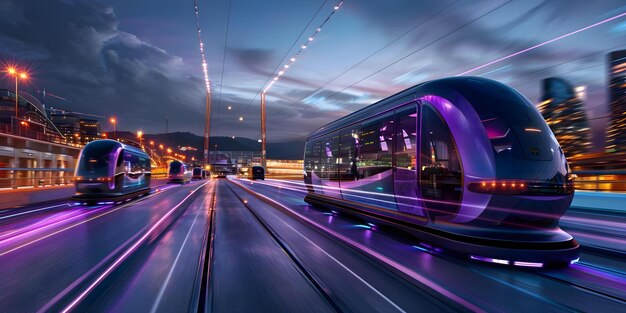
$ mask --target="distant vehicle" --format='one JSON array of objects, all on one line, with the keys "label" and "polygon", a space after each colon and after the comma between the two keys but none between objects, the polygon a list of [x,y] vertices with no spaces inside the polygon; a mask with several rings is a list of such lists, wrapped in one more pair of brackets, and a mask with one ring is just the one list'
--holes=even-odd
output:
[{"label": "distant vehicle", "polygon": [[189,183],[192,177],[192,173],[190,170],[188,165],[182,162],[178,161],[172,161],[169,165],[168,172],[168,176],[167,183],[178,183],[182,184]]},{"label": "distant vehicle", "polygon": [[222,170],[219,170],[211,172],[212,177],[221,178],[226,178],[232,172],[228,171]]},{"label": "distant vehicle", "polygon": [[205,178],[203,174],[203,169],[198,167],[194,167],[192,173],[192,179],[198,179],[200,180]]},{"label": "distant vehicle", "polygon": [[209,175],[208,171],[204,169],[202,169],[202,179],[207,179]]},{"label": "distant vehicle", "polygon": [[572,236],[559,228],[559,220],[569,207],[574,196],[573,174],[559,145],[548,125],[531,101],[512,88],[492,80],[476,77],[454,77],[426,82],[398,93],[331,123],[314,132],[306,141],[304,163],[306,173],[304,180],[308,190],[305,202],[357,215],[373,223],[390,225],[412,234],[424,242],[423,249],[448,252],[473,260],[517,266],[537,267],[568,265],[578,259],[580,246]]},{"label": "distant vehicle", "polygon": [[265,176],[265,171],[264,167],[260,166],[252,166],[252,167],[248,169],[248,178],[254,180],[255,180],[259,179],[264,180]]},{"label": "distant vehicle", "polygon": [[230,156],[226,154],[219,153],[215,154],[209,156],[209,163],[211,171],[211,177],[220,177],[224,178],[228,175],[234,174],[236,169],[235,165],[232,162]]},{"label": "distant vehicle", "polygon": [[105,140],[90,141],[81,151],[75,172],[75,181],[76,193],[74,199],[90,202],[95,201],[103,202],[108,201],[116,201],[150,193],[151,171],[151,159],[143,150],[112,140]]}]

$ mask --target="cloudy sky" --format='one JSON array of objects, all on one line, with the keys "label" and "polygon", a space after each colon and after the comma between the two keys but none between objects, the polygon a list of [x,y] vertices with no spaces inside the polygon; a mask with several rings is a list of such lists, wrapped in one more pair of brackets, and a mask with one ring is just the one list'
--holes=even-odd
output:
[{"label": "cloudy sky", "polygon": [[[303,139],[308,133],[337,118],[422,81],[457,75],[480,65],[626,12],[625,1],[548,0],[486,1],[422,0],[347,0],[268,95],[268,141],[273,142]],[[188,131],[201,135],[203,130],[204,88],[192,0],[0,0],[0,61],[28,68],[33,77],[23,89],[32,92],[44,89],[68,100],[64,101],[48,97],[47,105],[69,110],[106,116],[118,115],[119,129],[164,132],[165,120],[169,116],[169,131]],[[320,0],[230,0],[213,1],[199,0],[199,11],[213,91],[212,135],[259,138],[259,92],[276,68],[285,62],[332,11],[336,2]],[[501,81],[518,89],[534,102],[540,99],[540,79],[560,75],[575,85],[585,85],[588,89],[586,108],[594,127],[595,142],[601,142],[608,109],[606,102],[606,52],[626,48],[626,17],[623,17],[470,73]],[[0,85],[11,89],[11,81],[4,76]]]}]

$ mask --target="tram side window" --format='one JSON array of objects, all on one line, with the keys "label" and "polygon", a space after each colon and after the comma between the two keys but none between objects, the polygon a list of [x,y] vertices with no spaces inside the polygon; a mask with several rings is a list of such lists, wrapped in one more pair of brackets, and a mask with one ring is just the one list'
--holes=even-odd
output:
[{"label": "tram side window", "polygon": [[396,113],[397,122],[396,127],[397,142],[396,143],[396,168],[399,170],[404,170],[413,171],[413,176],[415,176],[416,166],[416,138],[417,114],[415,105],[413,104]]},{"label": "tram side window", "polygon": [[336,180],[338,175],[337,168],[337,161],[339,154],[339,130],[324,137],[321,142],[322,146],[321,147],[320,163],[321,165],[321,177],[330,180]]},{"label": "tram side window", "polygon": [[359,140],[360,145],[359,147],[357,163],[358,173],[358,178],[363,179],[392,169],[392,154],[394,130],[393,114],[384,114],[386,115],[376,117],[363,123]]},{"label": "tram side window", "polygon": [[308,175],[311,171],[313,169],[312,154],[312,145],[313,145],[311,141],[307,142],[306,141],[305,148],[304,157],[305,161],[304,165],[304,169],[307,174]]},{"label": "tram side window", "polygon": [[312,172],[313,172],[319,177],[321,174],[321,168],[320,159],[322,148],[322,141],[319,139],[315,139],[311,144],[311,162]]},{"label": "tram side window", "polygon": [[341,129],[340,146],[339,157],[337,161],[339,174],[339,179],[343,181],[356,180],[358,176],[356,159],[359,145],[360,127],[356,126]]},{"label": "tram side window", "polygon": [[421,169],[420,182],[421,190],[427,206],[433,216],[439,216],[453,214],[458,210],[462,192],[462,175],[458,152],[448,127],[439,115],[428,105],[424,105],[422,113],[421,149]]}]

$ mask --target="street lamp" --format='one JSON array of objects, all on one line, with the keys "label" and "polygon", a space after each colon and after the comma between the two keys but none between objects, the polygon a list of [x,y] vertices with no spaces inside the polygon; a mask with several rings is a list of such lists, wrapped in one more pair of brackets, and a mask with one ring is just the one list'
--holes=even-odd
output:
[{"label": "street lamp", "polygon": [[18,89],[18,83],[19,79],[24,79],[22,80],[28,79],[28,75],[26,72],[18,73],[17,69],[16,69],[12,67],[7,68],[7,72],[11,75],[15,77],[15,111],[16,118],[19,118],[18,109],[19,98]]},{"label": "street lamp", "polygon": [[140,146],[142,147],[143,150],[143,132],[144,131],[140,130],[137,132],[137,136],[140,142]]},{"label": "street lamp", "polygon": [[110,123],[114,124],[113,125],[114,130],[113,131],[113,139],[116,140],[117,140],[116,135],[116,127],[117,121],[116,117],[111,117],[110,119]]}]

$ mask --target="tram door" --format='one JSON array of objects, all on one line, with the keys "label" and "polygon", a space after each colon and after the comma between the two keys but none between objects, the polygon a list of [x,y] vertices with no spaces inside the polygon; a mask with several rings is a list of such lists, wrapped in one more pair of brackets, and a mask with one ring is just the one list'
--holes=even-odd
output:
[{"label": "tram door", "polygon": [[408,213],[416,216],[425,223],[427,222],[427,216],[420,200],[420,191],[418,187],[418,182],[417,153],[419,152],[417,139],[419,115],[418,107],[416,103],[412,103],[395,110],[396,138],[395,143],[395,162],[394,187],[397,205],[400,212]]}]

